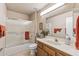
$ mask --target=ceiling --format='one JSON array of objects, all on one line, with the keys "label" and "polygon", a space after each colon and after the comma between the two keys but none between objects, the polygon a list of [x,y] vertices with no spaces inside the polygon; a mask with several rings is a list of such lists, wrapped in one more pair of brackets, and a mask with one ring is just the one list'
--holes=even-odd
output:
[{"label": "ceiling", "polygon": [[37,11],[41,10],[42,9],[47,5],[49,4],[47,3],[8,3],[6,4],[8,9],[14,11],[25,14],[30,14],[34,12],[36,7]]},{"label": "ceiling", "polygon": [[72,11],[74,6],[74,3],[65,3],[64,5],[54,10],[49,12],[50,13],[48,13],[43,16],[46,17],[48,19],[52,17],[56,16],[69,11]]}]

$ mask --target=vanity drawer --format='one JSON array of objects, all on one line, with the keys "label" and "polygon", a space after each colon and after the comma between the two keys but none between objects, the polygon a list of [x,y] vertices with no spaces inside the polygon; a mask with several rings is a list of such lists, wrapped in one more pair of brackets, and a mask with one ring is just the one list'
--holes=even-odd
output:
[{"label": "vanity drawer", "polygon": [[62,54],[57,52],[55,55],[58,56],[64,56]]},{"label": "vanity drawer", "polygon": [[56,52],[56,56],[72,56],[62,51],[58,50]]},{"label": "vanity drawer", "polygon": [[44,44],[43,48],[49,55],[50,56],[55,56],[55,51],[47,46],[45,45]]},{"label": "vanity drawer", "polygon": [[37,41],[38,47],[43,48],[43,43],[42,43],[38,41],[38,43]]}]

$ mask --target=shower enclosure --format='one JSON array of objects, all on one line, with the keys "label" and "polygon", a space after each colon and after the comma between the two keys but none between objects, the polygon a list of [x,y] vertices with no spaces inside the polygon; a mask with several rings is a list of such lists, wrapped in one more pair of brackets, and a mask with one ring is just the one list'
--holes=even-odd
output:
[{"label": "shower enclosure", "polygon": [[[2,39],[2,43],[0,43],[0,47],[1,47],[0,51],[0,55],[16,55],[16,53],[20,52],[24,53],[21,51],[24,51],[29,48],[29,45],[34,42],[31,41],[32,38],[27,39],[29,40],[25,40],[25,33],[26,31],[30,32],[30,36],[31,38],[32,32],[33,32],[31,28],[33,27],[33,25],[32,21],[24,20],[22,20],[18,19],[20,20],[12,19],[7,19],[5,23],[6,23],[5,28],[6,26],[5,32],[5,36],[1,37],[0,42]],[[29,52],[29,50],[25,51],[28,52]],[[2,48],[1,46],[2,44]],[[26,54],[25,52],[24,54]],[[4,40],[4,41],[3,42],[3,40]]]}]

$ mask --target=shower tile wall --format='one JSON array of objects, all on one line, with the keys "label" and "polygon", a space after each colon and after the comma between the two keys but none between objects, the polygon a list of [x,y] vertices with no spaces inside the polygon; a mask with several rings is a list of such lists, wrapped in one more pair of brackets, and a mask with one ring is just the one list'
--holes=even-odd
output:
[{"label": "shower tile wall", "polygon": [[10,47],[14,46],[27,42],[29,42],[29,40],[25,40],[24,37],[24,33],[26,30],[27,26],[20,24],[14,23],[16,24],[8,23],[6,24],[7,26],[6,39],[6,47]]}]

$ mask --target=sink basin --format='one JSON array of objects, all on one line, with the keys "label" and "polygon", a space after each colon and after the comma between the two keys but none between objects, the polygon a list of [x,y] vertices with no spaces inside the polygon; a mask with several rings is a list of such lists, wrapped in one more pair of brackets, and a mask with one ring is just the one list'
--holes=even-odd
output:
[{"label": "sink basin", "polygon": [[53,41],[54,40],[45,40],[46,42],[56,45],[61,45],[61,43]]},{"label": "sink basin", "polygon": [[51,43],[55,45],[62,45],[58,42],[48,42]]},{"label": "sink basin", "polygon": [[63,38],[51,37],[48,36],[45,38],[42,39],[49,43],[56,45],[60,45],[64,43],[64,42],[60,40]]}]

